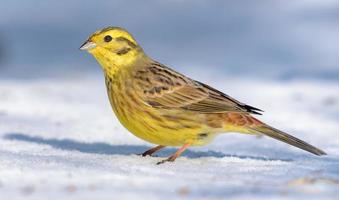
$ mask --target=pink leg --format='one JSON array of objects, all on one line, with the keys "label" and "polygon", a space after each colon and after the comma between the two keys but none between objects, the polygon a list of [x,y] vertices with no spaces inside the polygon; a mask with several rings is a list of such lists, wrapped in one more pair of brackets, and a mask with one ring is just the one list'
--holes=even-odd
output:
[{"label": "pink leg", "polygon": [[157,165],[162,164],[166,162],[174,162],[176,158],[177,158],[191,145],[188,143],[184,145],[179,149],[179,150],[166,159],[161,161],[157,163]]}]

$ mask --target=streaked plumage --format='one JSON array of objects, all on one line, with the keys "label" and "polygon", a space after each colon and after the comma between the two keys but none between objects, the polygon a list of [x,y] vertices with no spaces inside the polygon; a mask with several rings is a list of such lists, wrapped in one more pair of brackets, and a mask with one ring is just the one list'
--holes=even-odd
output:
[{"label": "streaked plumage", "polygon": [[121,123],[131,132],[138,137],[149,142],[160,145],[142,154],[150,155],[166,146],[183,146],[176,153],[164,161],[174,161],[187,147],[207,144],[217,134],[227,132],[237,132],[251,134],[263,134],[300,148],[317,155],[324,155],[324,152],[290,135],[269,126],[254,118],[251,114],[260,114],[261,110],[240,102],[225,94],[207,85],[189,78],[149,58],[131,35],[125,29],[114,27],[108,27],[91,35],[80,49],[86,50],[94,56],[102,67],[104,72],[108,95],[113,109]]}]

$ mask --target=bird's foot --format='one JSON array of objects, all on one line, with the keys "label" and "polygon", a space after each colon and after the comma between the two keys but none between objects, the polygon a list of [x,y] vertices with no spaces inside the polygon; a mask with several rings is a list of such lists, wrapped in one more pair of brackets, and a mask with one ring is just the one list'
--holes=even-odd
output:
[{"label": "bird's foot", "polygon": [[177,158],[190,146],[190,143],[186,143],[186,144],[182,146],[179,150],[172,155],[166,159],[159,162],[156,164],[158,165],[162,164],[166,162],[174,162],[176,159]]},{"label": "bird's foot", "polygon": [[177,156],[170,156],[170,157],[161,161],[157,162],[157,165],[163,164],[167,162],[174,162],[176,160]]},{"label": "bird's foot", "polygon": [[141,154],[137,154],[140,155],[143,157],[148,156],[157,157],[152,155],[154,154],[154,153],[160,150],[166,146],[158,145],[160,146],[157,146],[148,150]]},{"label": "bird's foot", "polygon": [[146,152],[137,154],[136,155],[144,157],[148,156],[153,157],[158,157],[158,156],[151,153],[147,153]]}]

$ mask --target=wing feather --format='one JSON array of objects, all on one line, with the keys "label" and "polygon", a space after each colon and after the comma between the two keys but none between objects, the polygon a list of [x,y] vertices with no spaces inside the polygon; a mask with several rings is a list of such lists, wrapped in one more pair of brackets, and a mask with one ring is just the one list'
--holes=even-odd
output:
[{"label": "wing feather", "polygon": [[155,62],[135,74],[135,77],[141,81],[147,80],[150,84],[140,84],[143,89],[143,98],[150,106],[171,109],[182,109],[202,113],[212,113],[235,112],[243,112],[255,114],[260,114],[260,109],[244,104],[225,94],[207,85],[188,78],[181,74],[159,63]]}]

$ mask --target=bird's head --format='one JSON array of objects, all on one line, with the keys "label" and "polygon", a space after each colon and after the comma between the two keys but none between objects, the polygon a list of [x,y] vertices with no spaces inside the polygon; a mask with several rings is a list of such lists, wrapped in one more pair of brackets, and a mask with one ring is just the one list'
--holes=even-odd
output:
[{"label": "bird's head", "polygon": [[142,48],[138,45],[133,36],[124,29],[117,27],[107,27],[92,34],[87,40],[79,49],[87,51],[94,56],[104,69],[115,67],[115,68],[130,64],[143,54]]}]

